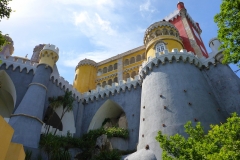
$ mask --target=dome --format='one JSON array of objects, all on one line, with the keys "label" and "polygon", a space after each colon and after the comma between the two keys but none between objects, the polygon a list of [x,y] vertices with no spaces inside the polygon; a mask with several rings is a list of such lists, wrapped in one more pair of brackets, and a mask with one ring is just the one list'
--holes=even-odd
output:
[{"label": "dome", "polygon": [[84,58],[86,59],[81,60],[76,67],[76,69],[80,66],[87,65],[91,65],[95,67],[97,67],[97,63],[95,61],[88,59]]},{"label": "dome", "polygon": [[150,42],[153,39],[159,36],[167,35],[174,36],[179,39],[179,33],[176,27],[172,24],[171,23],[164,20],[162,21],[156,22],[151,25],[146,29],[144,37],[144,44],[147,45],[149,41]]}]

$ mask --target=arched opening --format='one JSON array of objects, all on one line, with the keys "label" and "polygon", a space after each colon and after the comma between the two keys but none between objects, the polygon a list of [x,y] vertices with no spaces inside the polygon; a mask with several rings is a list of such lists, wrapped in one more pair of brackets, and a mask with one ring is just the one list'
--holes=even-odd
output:
[{"label": "arched opening", "polygon": [[107,67],[104,67],[103,69],[103,73],[107,73]]},{"label": "arched opening", "polygon": [[129,60],[127,58],[124,62],[125,67],[126,66],[129,65]]},{"label": "arched opening", "polygon": [[135,63],[135,57],[131,57],[130,61],[130,65],[131,64]]},{"label": "arched opening", "polygon": [[111,64],[108,68],[108,72],[112,71],[113,70],[113,66]]},{"label": "arched opening", "polygon": [[114,70],[118,69],[118,64],[116,62],[114,65]]},{"label": "arched opening", "polygon": [[106,85],[106,81],[103,81],[102,84],[103,89]]},{"label": "arched opening", "polygon": [[118,77],[115,77],[114,80],[115,83],[118,83]]},{"label": "arched opening", "polygon": [[124,80],[127,81],[127,78],[130,78],[130,74],[128,73],[127,72],[124,76]]},{"label": "arched opening", "polygon": [[88,131],[97,129],[102,127],[103,126],[103,122],[107,119],[111,120],[114,124],[112,125],[115,125],[121,128],[127,128],[127,120],[124,112],[120,106],[118,104],[111,100],[107,100],[98,110],[95,114],[89,126]]},{"label": "arched opening", "polygon": [[97,76],[100,76],[102,73],[102,69],[98,69]]},{"label": "arched opening", "polygon": [[1,70],[0,71],[0,115],[7,121],[9,120],[10,116],[12,113],[14,109],[16,101],[16,92],[15,87],[11,79],[5,71]]},{"label": "arched opening", "polygon": [[142,56],[142,60],[145,60],[145,53],[143,53]]},{"label": "arched opening", "polygon": [[141,55],[137,55],[136,59],[136,63],[137,62],[141,61]]},{"label": "arched opening", "polygon": [[133,71],[131,74],[132,79],[133,78],[137,75],[136,72],[137,71]]},{"label": "arched opening", "polygon": [[174,36],[174,34],[173,30],[170,30],[170,35]]},{"label": "arched opening", "polygon": [[109,79],[108,81],[108,85],[110,85],[111,87],[112,83],[112,79]]}]

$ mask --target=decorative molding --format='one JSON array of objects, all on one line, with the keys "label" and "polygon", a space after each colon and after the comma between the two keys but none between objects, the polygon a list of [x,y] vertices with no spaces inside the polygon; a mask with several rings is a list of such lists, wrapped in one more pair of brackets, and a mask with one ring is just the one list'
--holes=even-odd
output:
[{"label": "decorative molding", "polygon": [[20,113],[18,114],[11,114],[10,117],[19,116],[24,116],[30,118],[35,119],[41,123],[43,126],[44,122],[37,117],[28,115],[26,114]]},{"label": "decorative molding", "polygon": [[97,67],[97,63],[95,61],[88,59],[84,58],[86,59],[81,60],[76,67],[75,71],[79,66],[89,65],[95,67]]},{"label": "decorative molding", "polygon": [[47,92],[47,87],[45,85],[38,83],[30,83],[29,86],[33,85],[37,85],[43,87]]},{"label": "decorative molding", "polygon": [[118,75],[118,73],[115,73],[101,78],[99,78],[95,81],[97,82],[101,82],[100,81],[114,77]]},{"label": "decorative molding", "polygon": [[41,51],[42,52],[45,50],[50,50],[54,52],[58,55],[59,55],[59,48],[52,44],[46,44]]}]

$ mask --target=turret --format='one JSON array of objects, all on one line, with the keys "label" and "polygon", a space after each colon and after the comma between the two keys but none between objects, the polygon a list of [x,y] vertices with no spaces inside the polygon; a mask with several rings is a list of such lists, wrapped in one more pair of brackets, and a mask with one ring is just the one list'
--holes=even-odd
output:
[{"label": "turret", "polygon": [[50,76],[53,70],[53,65],[57,62],[58,58],[59,49],[54,46],[49,44],[50,45],[45,45],[40,54],[40,61],[37,67],[32,81],[29,85],[28,89],[25,94],[21,102],[15,111],[11,116],[9,123],[15,130],[14,135],[12,139],[13,142],[21,143],[25,146],[34,148],[38,148],[38,144],[40,137],[41,130],[43,122],[42,120],[45,102],[46,94],[48,90],[48,85]]},{"label": "turret", "polygon": [[209,42],[209,47],[211,48],[212,52],[212,54],[218,54],[216,53],[223,51],[219,49],[221,48],[219,48],[221,44],[221,42],[216,38],[212,38]]},{"label": "turret", "polygon": [[75,73],[75,77],[74,80],[73,85],[79,92],[83,93],[96,88],[95,79],[96,81],[97,71],[97,63],[92,60],[88,59],[83,59],[85,60],[81,60],[76,67]]},{"label": "turret", "polygon": [[179,49],[179,50],[183,49],[183,45],[181,40],[179,36],[179,33],[175,26],[169,22],[165,21],[159,21],[161,22],[157,22],[149,26],[146,31],[144,37],[144,43],[146,47],[146,56],[149,60],[150,57],[155,57],[156,53],[160,53],[161,54],[165,49],[171,50],[175,48]]}]

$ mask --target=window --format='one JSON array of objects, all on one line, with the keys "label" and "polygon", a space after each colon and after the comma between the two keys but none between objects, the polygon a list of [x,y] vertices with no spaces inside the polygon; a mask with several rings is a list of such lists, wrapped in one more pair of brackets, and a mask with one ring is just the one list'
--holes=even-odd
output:
[{"label": "window", "polygon": [[125,66],[129,65],[129,60],[127,58],[124,63]]},{"label": "window", "polygon": [[97,87],[101,87],[101,84],[99,83],[98,82]]},{"label": "window", "polygon": [[135,63],[135,57],[131,57],[130,62],[130,64]]},{"label": "window", "polygon": [[142,54],[142,58],[144,61],[145,57],[145,53]]},{"label": "window", "polygon": [[173,30],[170,30],[170,35],[174,36],[174,34]]},{"label": "window", "polygon": [[141,61],[141,55],[137,55],[136,59],[137,63],[139,61]]},{"label": "window", "polygon": [[127,78],[130,78],[130,74],[128,73],[126,73],[124,77],[124,80],[127,81]]},{"label": "window", "polygon": [[168,30],[164,28],[163,31],[163,35],[168,35]]},{"label": "window", "polygon": [[103,73],[107,73],[107,67],[104,67],[103,69]]},{"label": "window", "polygon": [[102,74],[102,70],[100,68],[97,73],[97,76],[100,76]]},{"label": "window", "polygon": [[112,71],[113,70],[113,66],[111,64],[108,68],[108,72]]},{"label": "window", "polygon": [[108,85],[110,85],[111,87],[112,83],[112,79],[109,79],[108,81]]},{"label": "window", "polygon": [[115,83],[118,83],[118,77],[115,77],[114,80]]},{"label": "window", "polygon": [[137,75],[136,72],[137,71],[133,71],[131,74],[132,79],[133,78]]},{"label": "window", "polygon": [[102,84],[103,89],[106,85],[106,81],[105,80]]},{"label": "window", "polygon": [[118,67],[118,64],[116,62],[114,65],[114,69],[115,71]]},{"label": "window", "polygon": [[166,48],[165,49],[165,44],[163,43],[158,43],[155,48],[156,52],[157,54],[157,52],[161,52],[165,50]]}]

